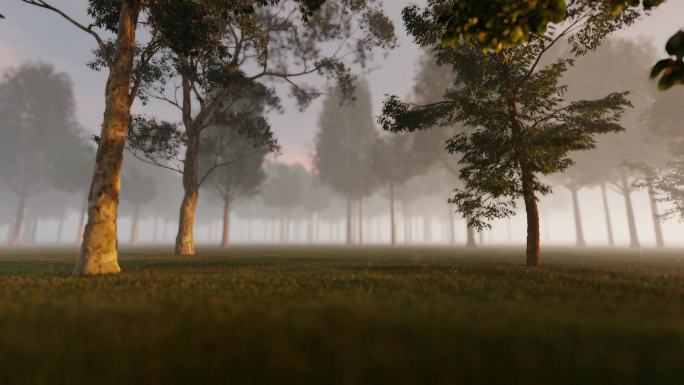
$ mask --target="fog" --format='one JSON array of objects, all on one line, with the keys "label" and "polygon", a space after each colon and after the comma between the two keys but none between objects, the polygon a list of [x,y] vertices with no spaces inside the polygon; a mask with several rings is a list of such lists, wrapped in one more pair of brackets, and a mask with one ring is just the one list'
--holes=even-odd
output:
[{"label": "fog", "polygon": [[[251,101],[269,124],[280,147],[276,153],[263,150],[256,165],[247,165],[244,158],[223,168],[224,176],[210,178],[200,187],[194,234],[200,246],[329,244],[350,245],[451,245],[465,246],[469,239],[466,219],[447,201],[462,182],[443,162],[458,163],[458,156],[445,153],[444,129],[411,134],[390,134],[377,124],[386,94],[395,94],[410,101],[444,93],[447,83],[430,84],[421,77],[424,71],[446,71],[443,79],[450,77],[448,68],[437,68],[406,34],[399,15],[407,1],[386,1],[385,11],[395,24],[398,46],[375,57],[370,66],[354,69],[358,78],[354,103],[343,102],[334,88],[318,97],[302,112],[282,82],[272,86],[282,100],[281,108],[270,108],[265,101]],[[85,202],[96,150],[92,136],[98,132],[104,106],[102,91],[107,73],[92,71],[85,65],[91,59],[92,41],[48,13],[14,2],[2,6],[7,19],[0,27],[0,93],[4,93],[0,116],[2,167],[0,183],[0,243],[22,247],[59,245],[76,247],[83,232]],[[633,107],[620,119],[626,131],[599,138],[597,149],[573,154],[576,164],[563,175],[552,175],[542,178],[554,191],[540,197],[541,237],[543,246],[574,246],[581,236],[589,247],[657,247],[657,224],[661,225],[665,247],[684,247],[684,224],[676,203],[658,195],[656,205],[629,162],[646,164],[659,171],[671,170],[675,157],[670,148],[682,135],[684,89],[674,89],[660,94],[647,75],[652,64],[663,57],[662,48],[669,35],[683,27],[674,15],[684,14],[683,2],[671,1],[626,30],[617,32],[597,51],[579,59],[564,77],[568,99],[579,100],[627,90]],[[173,159],[154,159],[141,149],[125,151],[118,226],[119,244],[172,246],[175,242],[184,190],[180,170],[170,170]],[[474,235],[477,246],[525,245],[526,223],[524,204],[519,203],[512,217],[489,220],[491,227]],[[177,112],[162,101],[151,101],[146,105],[136,102],[134,112],[178,123]],[[33,130],[5,118],[21,108],[34,115]],[[82,17],[85,1],[63,2],[67,10]],[[630,233],[628,204],[632,206],[636,233]],[[216,186],[230,184],[230,197],[223,196]],[[265,150],[263,141],[246,145]],[[572,185],[576,187],[578,202],[573,205]],[[666,105],[673,98],[679,105]],[[420,154],[435,155],[425,160]],[[321,87],[320,78],[311,81]]]}]

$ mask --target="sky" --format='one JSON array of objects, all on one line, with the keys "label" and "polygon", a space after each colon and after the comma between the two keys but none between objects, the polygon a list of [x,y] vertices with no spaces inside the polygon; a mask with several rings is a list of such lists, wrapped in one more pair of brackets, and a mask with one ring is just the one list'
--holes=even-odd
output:
[{"label": "sky", "polygon": [[[52,63],[58,71],[66,72],[72,79],[76,98],[78,119],[86,131],[98,133],[104,107],[103,91],[106,80],[106,72],[94,72],[86,66],[96,45],[90,36],[76,29],[56,15],[41,9],[23,4],[20,0],[2,0],[0,11],[8,18],[0,23],[0,76],[8,69],[27,61],[42,61]],[[377,69],[367,75],[371,90],[375,117],[379,114],[382,101],[387,93],[405,97],[410,96],[418,58],[422,51],[407,37],[400,17],[402,8],[412,2],[403,0],[385,0],[384,6],[386,13],[395,23],[399,44],[386,58],[375,63]],[[283,93],[285,112],[281,114],[275,113],[269,118],[282,146],[280,161],[308,163],[313,150],[321,104],[320,99],[303,112],[299,112],[287,98],[287,93]],[[616,34],[620,38],[652,40],[662,51],[652,62],[665,57],[664,48],[666,40],[676,31],[684,28],[684,0],[668,0],[650,15],[629,28]],[[593,205],[599,201],[598,191],[587,189],[582,191],[583,200],[589,202],[582,208],[588,241],[595,237],[597,242],[604,237],[600,207]],[[84,12],[88,0],[54,0],[50,2],[86,24],[88,19]],[[639,229],[649,243],[651,219],[643,217],[648,203],[643,194],[636,194],[635,201],[643,220],[639,220]],[[620,199],[614,195],[611,201],[618,233],[625,234],[621,229],[626,222],[621,217]],[[665,225],[666,237],[671,241],[683,241],[679,235],[683,229],[679,224],[669,222]],[[563,242],[572,240],[573,234],[569,227],[559,226],[556,234],[550,234],[549,238]],[[177,120],[175,113],[162,107],[153,105],[149,110],[163,118]],[[567,221],[567,208],[560,210],[548,210],[552,221]],[[525,219],[520,215],[513,220],[517,228],[525,228],[517,221]],[[135,111],[142,112],[142,107],[136,104]],[[560,201],[566,200],[560,192]]]},{"label": "sky", "polygon": [[[77,112],[79,120],[86,130],[94,133],[98,132],[104,106],[103,90],[107,73],[91,71],[85,64],[91,59],[95,43],[90,36],[76,29],[56,15],[41,9],[23,4],[20,0],[5,0],[0,8],[7,18],[0,26],[0,73],[25,61],[43,61],[51,63],[60,71],[68,73],[73,80],[77,104]],[[384,6],[386,13],[395,23],[399,44],[386,59],[376,61],[377,69],[367,75],[371,86],[375,115],[379,114],[385,93],[408,97],[412,88],[417,60],[421,52],[406,34],[401,21],[401,10],[412,1],[402,0],[385,0]],[[313,150],[315,134],[317,129],[321,100],[315,101],[305,112],[299,112],[287,98],[287,93],[282,93],[286,110],[282,114],[274,112],[270,119],[283,149],[281,160],[288,162],[297,161],[306,162]],[[658,47],[664,47],[667,38],[679,29],[684,28],[684,0],[669,0],[650,16],[643,19],[630,28],[619,32],[617,36],[627,38],[644,38],[653,40]],[[88,19],[84,12],[88,0],[52,0],[52,4],[64,10],[86,24]],[[150,108],[156,114],[172,120],[178,120],[173,111],[154,105]],[[141,111],[139,104],[135,109]]]}]

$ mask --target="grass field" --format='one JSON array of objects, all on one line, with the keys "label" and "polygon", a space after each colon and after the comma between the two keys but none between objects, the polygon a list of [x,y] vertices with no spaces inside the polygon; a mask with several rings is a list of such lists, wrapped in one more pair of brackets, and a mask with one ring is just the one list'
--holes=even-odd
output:
[{"label": "grass field", "polygon": [[684,384],[684,253],[546,250],[543,269],[524,268],[522,250],[385,249],[293,248],[246,248],[227,251],[207,250],[192,258],[169,257],[166,250],[148,249],[122,252],[122,275],[91,278],[69,278],[74,253],[63,251],[5,251],[0,259],[0,384],[365,384],[583,384]]}]

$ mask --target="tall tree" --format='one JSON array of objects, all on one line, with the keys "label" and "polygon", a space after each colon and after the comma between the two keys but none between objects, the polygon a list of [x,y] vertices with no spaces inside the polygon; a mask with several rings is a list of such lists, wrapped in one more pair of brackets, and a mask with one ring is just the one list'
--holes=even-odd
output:
[{"label": "tall tree", "polygon": [[263,186],[261,194],[264,203],[269,206],[279,210],[280,222],[280,243],[287,243],[290,238],[291,212],[301,206],[303,200],[302,189],[306,184],[310,177],[306,169],[299,164],[291,165],[276,163],[269,166],[266,170],[267,178]]},{"label": "tall tree", "polygon": [[121,193],[121,197],[131,205],[131,230],[130,243],[137,246],[139,238],[139,222],[141,210],[144,206],[150,203],[157,196],[157,187],[155,183],[155,179],[146,174],[140,167],[135,167],[131,166],[125,169],[122,178],[123,187]]},{"label": "tall tree", "polygon": [[25,64],[18,68],[9,70],[0,83],[0,116],[4,117],[0,125],[0,131],[3,139],[0,145],[0,179],[18,198],[10,243],[15,246],[20,243],[25,210],[29,198],[50,188],[59,181],[61,171],[56,166],[66,165],[73,152],[83,151],[83,144],[78,127],[74,117],[74,100],[70,79],[66,74],[55,72],[54,68],[46,64]]},{"label": "tall tree", "polygon": [[320,180],[345,197],[347,201],[347,243],[352,243],[352,203],[355,199],[360,201],[372,193],[376,185],[372,169],[368,166],[377,135],[375,130],[371,108],[371,97],[366,80],[356,84],[353,100],[347,103],[340,95],[342,91],[339,87],[324,102],[319,121],[320,130],[316,139],[316,153],[314,161]]},{"label": "tall tree", "polygon": [[[45,0],[21,0],[27,4],[42,8],[58,15],[76,28],[92,36],[97,43],[98,49],[97,57],[92,68],[107,68],[109,72],[105,90],[105,109],[88,200],[88,222],[86,226],[80,255],[73,272],[74,275],[93,275],[119,272],[117,241],[117,219],[123,151],[127,135],[131,107],[141,87],[156,77],[150,63],[162,42],[167,45],[191,44],[201,46],[211,45],[215,35],[203,18],[203,14],[179,14],[174,12],[182,5],[172,0],[123,0],[114,2],[107,0],[89,0],[87,10],[91,20],[85,23],[80,22]],[[253,0],[245,2],[224,2],[233,14],[253,13],[256,6],[279,4],[279,0]],[[324,2],[318,0],[294,0],[302,14],[309,16]],[[153,25],[163,33],[152,32],[147,42],[137,42],[138,29],[146,29]],[[103,35],[111,32],[117,36],[109,42]]]},{"label": "tall tree", "polygon": [[[629,105],[624,93],[613,93],[599,100],[570,101],[565,98],[566,87],[561,84],[561,79],[575,57],[597,46],[611,32],[630,20],[626,17],[619,21],[599,14],[573,13],[565,24],[540,36],[531,37],[528,43],[494,53],[485,51],[477,44],[462,44],[456,49],[440,45],[440,28],[434,28],[444,5],[442,1],[434,1],[424,10],[415,7],[404,13],[404,22],[416,41],[435,50],[439,64],[452,66],[459,77],[442,99],[422,106],[413,106],[402,102],[396,97],[390,97],[385,103],[381,122],[386,130],[410,131],[427,129],[436,126],[449,126],[458,121],[469,128],[450,139],[447,144],[448,151],[462,155],[460,176],[466,183],[465,188],[458,189],[452,199],[462,213],[471,216],[471,224],[480,229],[490,227],[488,221],[514,214],[518,197],[524,201],[527,217],[527,265],[539,266],[541,261],[539,219],[537,195],[548,193],[551,188],[540,181],[539,176],[564,171],[571,163],[570,152],[595,148],[595,135],[623,131],[618,120]],[[572,56],[558,59],[545,66],[539,64],[552,47],[568,36],[573,44]]]},{"label": "tall tree", "polygon": [[[330,80],[336,80],[345,95],[349,93],[351,86],[349,68],[350,62],[364,66],[370,57],[369,53],[376,47],[390,48],[394,43],[393,25],[382,13],[376,1],[370,1],[360,5],[350,1],[325,3],[308,22],[302,21],[295,10],[301,6],[294,2],[284,2],[275,9],[265,8],[251,13],[233,13],[234,4],[217,1],[187,2],[166,7],[151,24],[161,36],[174,36],[172,40],[162,39],[162,60],[158,65],[165,75],[152,87],[144,89],[147,96],[167,102],[180,111],[183,134],[186,138],[183,163],[183,183],[185,194],[181,207],[176,247],[176,254],[190,255],[194,253],[193,229],[194,217],[202,177],[199,173],[199,144],[202,140],[203,130],[210,125],[215,113],[221,105],[234,97],[235,90],[268,81],[276,80],[286,82],[291,86],[292,94],[303,109],[320,91],[297,80],[320,75]],[[210,37],[207,44],[198,44],[194,34],[197,27]],[[180,87],[171,89],[165,85],[180,83]],[[191,21],[201,19],[201,29]]]}]

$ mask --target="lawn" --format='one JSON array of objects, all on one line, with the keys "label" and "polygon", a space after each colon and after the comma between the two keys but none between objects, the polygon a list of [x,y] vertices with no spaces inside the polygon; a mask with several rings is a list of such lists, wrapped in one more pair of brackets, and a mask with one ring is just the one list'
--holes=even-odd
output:
[{"label": "lawn", "polygon": [[4,251],[0,261],[0,384],[389,384],[561,384],[584,385],[675,384],[684,382],[684,253],[593,250],[546,250],[543,268],[526,269],[522,249],[453,250],[436,248],[360,248],[240,248],[229,251],[205,250],[195,257],[171,257],[166,249],[123,250],[121,275],[90,278],[68,278],[73,262],[73,251]]}]

